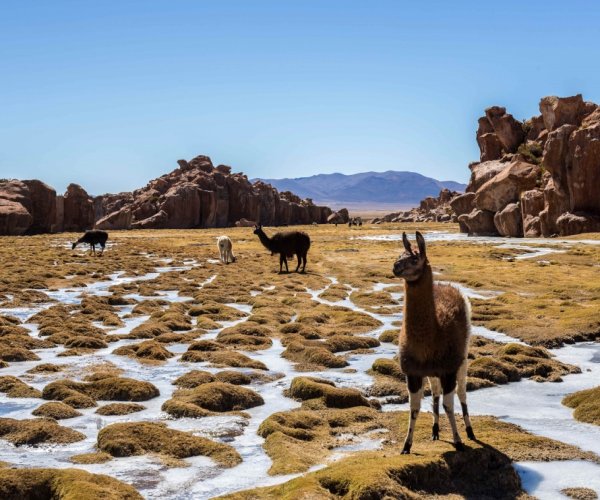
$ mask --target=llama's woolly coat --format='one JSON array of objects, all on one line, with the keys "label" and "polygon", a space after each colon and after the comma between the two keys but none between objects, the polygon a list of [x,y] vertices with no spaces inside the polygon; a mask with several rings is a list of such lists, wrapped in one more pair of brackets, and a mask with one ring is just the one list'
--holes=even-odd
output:
[{"label": "llama's woolly coat", "polygon": [[[415,282],[405,281],[404,321],[400,338],[400,364],[403,372],[415,376],[439,377],[446,374],[456,373],[464,360],[468,346],[470,325],[467,305],[460,291],[451,285],[433,284],[431,266],[427,263],[423,275]],[[417,302],[420,307],[412,307]]]}]

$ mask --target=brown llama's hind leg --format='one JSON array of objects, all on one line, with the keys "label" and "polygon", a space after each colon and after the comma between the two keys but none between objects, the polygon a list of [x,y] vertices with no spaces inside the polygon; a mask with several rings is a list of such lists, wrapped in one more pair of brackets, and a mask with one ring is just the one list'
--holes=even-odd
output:
[{"label": "brown llama's hind leg", "polygon": [[464,451],[464,446],[458,433],[454,411],[454,399],[456,388],[457,373],[454,373],[444,375],[440,379],[443,392],[443,406],[451,427],[453,436],[453,441],[456,451]]},{"label": "brown llama's hind leg", "polygon": [[422,377],[407,375],[407,381],[409,392],[409,398],[410,410],[408,431],[405,440],[402,452],[402,454],[409,454],[412,446],[414,430],[417,418],[420,411],[421,400],[423,395],[423,381]]}]

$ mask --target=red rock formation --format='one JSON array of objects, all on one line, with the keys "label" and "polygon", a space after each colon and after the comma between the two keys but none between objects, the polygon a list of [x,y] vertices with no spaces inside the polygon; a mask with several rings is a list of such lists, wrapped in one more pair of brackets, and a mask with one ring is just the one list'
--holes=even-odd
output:
[{"label": "red rock formation", "polygon": [[148,183],[146,187],[133,192],[116,195],[103,195],[99,203],[103,208],[101,226],[124,229],[133,228],[176,228],[221,227],[231,226],[242,220],[258,221],[266,225],[324,223],[331,212],[328,207],[317,207],[309,200],[303,200],[289,192],[280,193],[270,185],[260,181],[251,184],[245,174],[231,172],[231,167],[222,164],[214,168],[208,156],[198,156],[190,161],[178,160],[179,168]]},{"label": "red rock formation", "polygon": [[70,184],[64,196],[64,218],[62,226],[64,231],[83,231],[94,227],[95,217],[93,200],[83,188],[76,184]]},{"label": "red rock formation", "polygon": [[479,119],[477,138],[481,154],[481,162],[469,165],[472,175],[466,192],[474,194],[473,203],[476,209],[467,213],[468,199],[452,201],[463,231],[478,234],[492,230],[490,222],[493,218],[496,230],[502,235],[519,236],[539,236],[566,235],[600,230],[600,196],[598,192],[598,180],[600,176],[600,109],[596,104],[584,102],[581,95],[562,98],[552,96],[540,100],[540,115],[520,124],[501,107],[488,108],[484,117]]}]

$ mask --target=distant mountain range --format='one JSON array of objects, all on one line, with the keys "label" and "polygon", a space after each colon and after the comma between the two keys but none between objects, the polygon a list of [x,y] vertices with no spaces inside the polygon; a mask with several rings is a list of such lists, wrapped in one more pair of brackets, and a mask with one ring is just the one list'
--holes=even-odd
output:
[{"label": "distant mountain range", "polygon": [[414,172],[402,171],[387,171],[385,172],[367,172],[348,175],[338,173],[328,174],[320,174],[308,177],[275,179],[260,179],[271,184],[280,191],[290,191],[303,198],[311,198],[316,204],[322,204],[338,208],[342,206],[370,208],[389,207],[394,206],[400,208],[416,206],[426,196],[437,196],[443,188],[458,191],[464,191],[467,185],[452,181],[440,181]]}]

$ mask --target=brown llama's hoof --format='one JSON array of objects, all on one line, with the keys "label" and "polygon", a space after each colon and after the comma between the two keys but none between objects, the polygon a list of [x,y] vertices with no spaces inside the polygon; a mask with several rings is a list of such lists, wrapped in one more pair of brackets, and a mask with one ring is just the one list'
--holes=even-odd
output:
[{"label": "brown llama's hoof", "polygon": [[466,427],[466,431],[467,437],[471,440],[476,440],[473,430],[471,426],[467,426],[469,427]]},{"label": "brown llama's hoof", "polygon": [[465,447],[463,443],[461,442],[456,442],[454,444],[456,451],[465,451]]},{"label": "brown llama's hoof", "polygon": [[434,441],[439,440],[439,426],[437,423],[432,425],[432,435],[431,439]]},{"label": "brown llama's hoof", "polygon": [[410,454],[411,447],[412,443],[405,443],[402,451],[401,454]]}]

